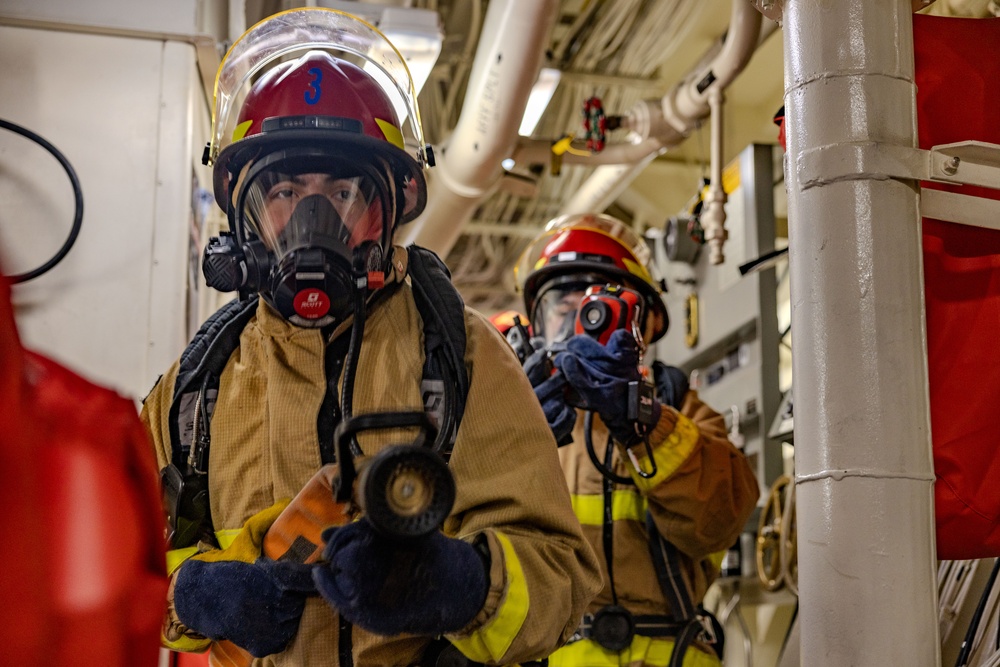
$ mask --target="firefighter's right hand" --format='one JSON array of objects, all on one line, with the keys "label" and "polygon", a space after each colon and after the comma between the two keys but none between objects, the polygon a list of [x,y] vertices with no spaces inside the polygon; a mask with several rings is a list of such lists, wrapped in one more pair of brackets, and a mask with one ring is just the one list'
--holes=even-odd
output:
[{"label": "firefighter's right hand", "polygon": [[559,447],[572,442],[572,432],[577,420],[576,410],[567,402],[566,395],[567,383],[562,373],[552,374],[553,368],[547,349],[540,349],[529,356],[524,365],[524,369],[532,385],[545,414],[549,426]]},{"label": "firefighter's right hand", "polygon": [[473,621],[485,603],[489,587],[488,556],[469,543],[437,532],[411,539],[390,539],[379,534],[365,518],[345,526],[327,529],[325,534],[324,564],[314,571],[314,577],[322,597],[345,618],[360,627],[379,635],[390,636],[404,633],[425,636],[435,636],[459,631]]},{"label": "firefighter's right hand", "polygon": [[307,597],[316,594],[311,572],[315,566],[260,558],[256,562],[187,560],[178,570],[174,587],[174,606],[178,619],[190,630],[216,641],[228,640],[246,650],[255,657],[262,657],[283,651],[296,634]]}]

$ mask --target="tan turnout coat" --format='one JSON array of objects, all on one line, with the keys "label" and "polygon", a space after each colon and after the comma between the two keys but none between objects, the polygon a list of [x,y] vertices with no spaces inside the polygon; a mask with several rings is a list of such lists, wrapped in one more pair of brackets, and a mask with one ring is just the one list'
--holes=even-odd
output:
[{"label": "tan turnout coat", "polygon": [[[465,411],[449,465],[457,483],[457,502],[443,529],[447,535],[469,541],[485,533],[491,552],[490,588],[484,609],[460,634],[448,637],[468,655],[496,664],[512,664],[545,656],[571,635],[600,584],[597,558],[582,536],[562,476],[554,442],[541,409],[513,352],[487,319],[466,308],[466,363],[470,384]],[[299,328],[286,322],[262,301],[220,378],[220,390],[211,425],[209,479],[212,517],[216,530],[238,529],[248,517],[299,491],[321,465],[316,420],[327,389],[323,359],[328,344],[319,330]],[[423,410],[420,387],[424,354],[421,321],[407,278],[397,291],[370,309],[360,354],[354,397],[354,414],[388,410]],[[297,636],[283,653],[255,661],[258,666],[337,665],[338,615],[322,598],[308,599]],[[353,628],[353,663],[359,667],[415,664],[430,639],[406,636],[386,638]],[[168,412],[177,371],[176,362],[145,400],[143,411],[161,468],[170,461]],[[361,433],[360,444],[366,456],[405,439],[381,433]],[[407,251],[396,247],[389,281],[401,281],[406,272]],[[346,322],[333,335],[346,335]]]},{"label": "tan turnout coat", "polygon": [[[617,445],[611,462],[617,475],[634,478],[636,485],[615,484],[613,492],[613,576],[619,604],[637,615],[666,615],[671,611],[660,587],[649,550],[645,516],[649,510],[660,532],[677,547],[691,599],[698,605],[710,584],[718,577],[722,554],[736,541],[760,494],[756,478],[744,455],[729,442],[723,417],[699,400],[696,391],[688,391],[680,411],[663,405],[661,417],[650,438],[658,471],[651,480],[640,479]],[[576,513],[588,540],[598,556],[605,585],[587,607],[590,614],[613,602],[602,542],[603,510],[602,476],[590,460],[584,441],[584,412],[579,412],[572,443],[558,450]],[[639,638],[621,655],[603,650],[592,639],[574,642],[557,652],[550,661],[550,666],[665,665],[673,644],[670,640]],[[592,439],[598,460],[604,461],[609,431],[595,414]],[[716,660],[698,651],[689,651],[684,667],[719,664]],[[632,449],[645,472],[653,470],[642,444]]]}]

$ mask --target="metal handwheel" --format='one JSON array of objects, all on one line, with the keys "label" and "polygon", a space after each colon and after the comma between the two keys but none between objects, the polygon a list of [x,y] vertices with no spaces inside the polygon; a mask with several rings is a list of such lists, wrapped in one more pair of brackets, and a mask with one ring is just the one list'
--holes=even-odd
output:
[{"label": "metal handwheel", "polygon": [[779,552],[779,558],[784,576],[784,583],[794,595],[798,596],[797,579],[798,574],[797,567],[797,542],[795,492],[795,485],[792,481],[786,488],[784,506],[781,521]]},{"label": "metal handwheel", "polygon": [[782,564],[781,551],[783,520],[786,492],[791,481],[787,475],[781,475],[772,485],[759,519],[756,546],[756,569],[759,580],[767,591],[778,591],[785,583],[785,573]]}]

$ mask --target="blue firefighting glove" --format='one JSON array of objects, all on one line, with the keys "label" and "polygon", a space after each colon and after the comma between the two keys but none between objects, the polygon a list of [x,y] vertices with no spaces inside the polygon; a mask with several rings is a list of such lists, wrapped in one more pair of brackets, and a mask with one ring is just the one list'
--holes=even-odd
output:
[{"label": "blue firefighting glove", "polygon": [[685,373],[677,367],[667,365],[659,361],[654,361],[652,365],[653,376],[656,387],[657,395],[662,402],[678,410],[682,408],[686,395],[689,390],[689,382]]},{"label": "blue firefighting glove", "polygon": [[[561,370],[570,386],[576,391],[585,409],[596,411],[617,441],[627,446],[633,445],[641,440],[634,421],[628,418],[629,383],[640,380],[638,347],[631,332],[623,329],[614,332],[605,346],[585,334],[575,335],[567,341],[566,350],[555,357],[555,366]],[[654,400],[653,413],[654,423],[659,419],[660,405]]]},{"label": "blue firefighting glove", "polygon": [[485,602],[489,587],[488,556],[469,543],[448,537],[438,532],[410,540],[392,540],[377,533],[366,518],[344,526],[327,529],[324,535],[326,564],[316,569],[313,574],[318,591],[342,616],[356,625],[376,634],[390,636],[404,633],[432,636],[459,631],[473,620]]},{"label": "blue firefighting glove", "polygon": [[524,369],[533,387],[544,412],[551,431],[555,437],[558,447],[572,442],[572,432],[577,419],[576,410],[566,401],[566,378],[560,373],[551,376],[551,367],[548,361],[548,350],[540,349],[530,355],[524,364]]},{"label": "blue firefighting glove", "polygon": [[260,558],[261,547],[265,533],[289,503],[284,499],[248,519],[229,547],[198,554],[181,565],[176,576],[173,599],[177,619],[190,630],[216,641],[229,640],[258,658],[282,651],[296,635],[306,597],[318,595],[310,571],[317,566]]},{"label": "blue firefighting glove", "polygon": [[191,630],[214,640],[228,640],[243,648],[256,658],[281,652],[295,636],[307,597],[316,593],[311,573],[315,566],[260,558],[257,562],[223,561],[208,562],[193,560],[184,563],[178,571],[174,592],[174,602],[178,619]]}]

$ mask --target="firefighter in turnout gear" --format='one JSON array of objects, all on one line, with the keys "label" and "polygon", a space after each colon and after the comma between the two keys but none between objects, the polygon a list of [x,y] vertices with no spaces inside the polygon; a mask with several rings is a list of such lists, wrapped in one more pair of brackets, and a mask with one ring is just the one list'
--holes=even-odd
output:
[{"label": "firefighter in turnout gear", "polygon": [[708,586],[717,578],[722,555],[737,539],[759,496],[758,484],[747,460],[728,440],[723,417],[702,402],[679,369],[654,362],[655,399],[641,365],[641,352],[665,333],[669,322],[658,284],[650,272],[649,249],[624,223],[606,215],[567,215],[552,221],[521,257],[514,272],[533,328],[533,348],[524,365],[559,445],[559,456],[576,515],[599,558],[605,583],[568,644],[550,656],[549,666],[662,665],[697,667],[721,664],[721,629],[700,605]]},{"label": "firefighter in turnout gear", "polygon": [[[203,266],[209,285],[241,296],[212,317],[144,401],[143,416],[155,444],[172,536],[168,565],[171,577],[162,642],[177,651],[211,651],[213,665],[367,665],[510,664],[542,659],[570,637],[600,584],[598,561],[573,514],[550,430],[515,355],[487,319],[462,304],[441,262],[429,251],[392,245],[397,227],[420,214],[427,193],[422,169],[433,159],[422,138],[412,82],[399,54],[374,27],[340,11],[313,8],[282,12],[252,27],[229,51],[217,75],[213,139],[205,158],[214,166],[216,198],[228,215],[230,231],[209,242]],[[334,517],[296,533],[274,554],[268,541],[314,510]],[[316,504],[297,515],[290,512],[326,469],[334,470]],[[445,507],[439,523],[423,521],[425,507]],[[442,462],[444,475],[420,467],[430,459]],[[386,456],[415,454],[404,464]]]}]

